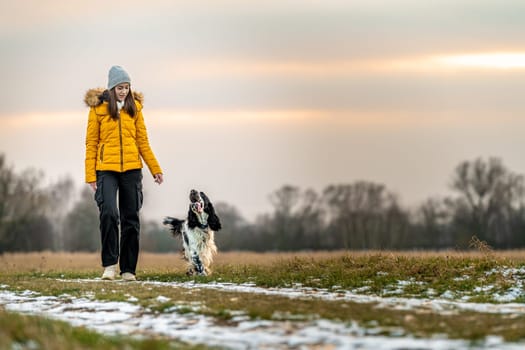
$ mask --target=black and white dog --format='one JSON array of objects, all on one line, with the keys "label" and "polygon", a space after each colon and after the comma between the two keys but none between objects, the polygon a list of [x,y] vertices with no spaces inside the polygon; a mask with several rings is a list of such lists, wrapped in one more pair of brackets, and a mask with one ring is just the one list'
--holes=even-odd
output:
[{"label": "black and white dog", "polygon": [[211,265],[213,261],[213,257],[217,252],[217,248],[214,241],[214,233],[222,229],[220,220],[216,213],[212,204],[204,192],[200,192],[192,189],[189,196],[190,201],[188,214],[186,220],[181,220],[171,217],[166,217],[163,222],[166,225],[170,226],[173,235],[181,238],[183,247],[183,255],[188,264],[188,269],[187,274],[192,275],[196,274],[205,276],[211,274]]}]

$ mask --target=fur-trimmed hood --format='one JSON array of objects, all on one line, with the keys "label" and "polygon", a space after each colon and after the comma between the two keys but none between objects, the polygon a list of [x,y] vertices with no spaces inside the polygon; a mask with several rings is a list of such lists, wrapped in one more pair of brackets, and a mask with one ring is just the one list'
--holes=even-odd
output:
[{"label": "fur-trimmed hood", "polygon": [[[104,102],[108,100],[108,90],[103,88],[94,88],[88,90],[85,95],[84,100],[86,106],[91,107],[95,107],[100,105]],[[142,106],[144,98],[142,92],[132,91],[133,96],[136,101],[138,101]]]},{"label": "fur-trimmed hood", "polygon": [[118,118],[114,119],[109,115],[108,106],[108,93],[104,88],[87,90],[84,101],[89,108],[88,123],[86,134],[85,179],[88,184],[97,180],[96,171],[110,171],[123,172],[135,169],[141,169],[143,165],[142,160],[146,163],[152,175],[161,174],[162,170],[157,161],[149,144],[141,103],[143,99],[142,94],[133,93],[135,104],[137,108],[135,116],[131,116],[125,109],[121,109]]}]

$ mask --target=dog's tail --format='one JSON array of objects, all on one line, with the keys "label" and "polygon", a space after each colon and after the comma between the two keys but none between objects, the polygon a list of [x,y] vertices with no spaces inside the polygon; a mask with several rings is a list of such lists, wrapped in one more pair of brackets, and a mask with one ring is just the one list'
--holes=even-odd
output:
[{"label": "dog's tail", "polygon": [[184,220],[180,220],[172,217],[165,217],[162,224],[170,226],[170,230],[174,236],[177,236],[182,234],[182,229],[184,222]]}]

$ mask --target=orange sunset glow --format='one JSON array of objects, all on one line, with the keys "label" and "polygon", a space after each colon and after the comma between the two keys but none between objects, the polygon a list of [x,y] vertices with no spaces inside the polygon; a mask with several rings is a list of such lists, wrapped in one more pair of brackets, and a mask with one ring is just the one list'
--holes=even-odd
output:
[{"label": "orange sunset glow", "polygon": [[326,61],[258,61],[227,59],[208,61],[202,61],[196,60],[171,62],[163,66],[163,73],[174,78],[193,78],[200,79],[210,77],[248,77],[259,78],[267,76],[285,76],[302,78],[307,77],[313,78],[364,75],[399,74],[421,73],[425,72],[437,74],[453,70],[463,70],[467,72],[474,69],[483,70],[518,70],[525,69],[525,53],[488,53],[481,52],[466,54],[438,54],[426,56],[376,58]]},{"label": "orange sunset glow", "polygon": [[451,66],[461,68],[500,69],[518,70],[525,69],[525,53],[475,53],[471,54],[458,54],[454,55],[437,57],[436,61],[447,66]]},{"label": "orange sunset glow", "polygon": [[[15,169],[40,168],[48,180],[71,175],[79,189],[83,187],[84,140],[88,109],[82,100],[87,89],[106,86],[108,68],[120,64],[131,74],[131,89],[145,93],[144,113],[150,141],[166,174],[162,190],[145,180],[148,202],[143,211],[151,219],[183,206],[187,189],[199,184],[218,199],[234,205],[248,220],[272,209],[267,196],[284,183],[319,190],[330,184],[347,183],[364,179],[384,184],[409,205],[416,205],[429,196],[448,194],[450,174],[458,162],[478,157],[499,156],[513,171],[525,173],[523,126],[525,77],[525,52],[522,20],[512,14],[520,12],[520,2],[474,2],[465,0],[430,2],[411,0],[373,1],[274,1],[248,3],[237,0],[195,2],[154,0],[149,2],[78,2],[29,0],[20,2],[0,2],[0,41],[3,102],[0,106],[0,151]],[[212,170],[214,176],[196,179],[195,175]],[[196,145],[204,151],[195,152]]]}]

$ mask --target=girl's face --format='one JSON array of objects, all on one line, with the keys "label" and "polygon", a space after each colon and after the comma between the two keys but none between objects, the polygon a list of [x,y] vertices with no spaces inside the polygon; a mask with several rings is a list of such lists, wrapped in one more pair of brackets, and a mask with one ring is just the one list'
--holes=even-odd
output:
[{"label": "girl's face", "polygon": [[118,84],[115,88],[115,93],[118,100],[122,102],[123,101],[124,101],[129,92],[130,88],[130,85],[127,83],[121,83],[123,84]]}]

